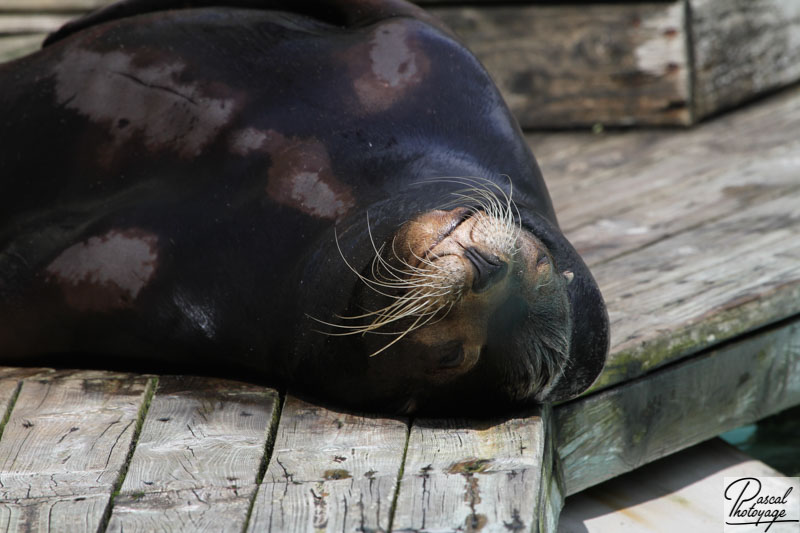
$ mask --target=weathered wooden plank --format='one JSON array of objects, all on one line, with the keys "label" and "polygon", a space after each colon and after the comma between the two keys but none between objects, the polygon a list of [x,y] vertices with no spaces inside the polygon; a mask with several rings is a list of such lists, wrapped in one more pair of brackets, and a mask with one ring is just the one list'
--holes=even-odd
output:
[{"label": "weathered wooden plank", "polygon": [[7,532],[48,532],[52,533],[61,532],[66,533],[97,532],[110,497],[110,493],[75,496],[56,496],[43,498],[17,499],[0,501],[0,530]]},{"label": "weathered wooden plank", "polygon": [[20,380],[24,378],[41,377],[50,377],[55,371],[54,369],[46,368],[22,367],[0,366],[0,379],[5,380],[12,379]]},{"label": "weathered wooden plank", "polygon": [[42,33],[48,33],[57,29],[73,17],[69,15],[49,14],[41,14],[13,15],[5,14],[0,17],[0,34],[12,35],[17,34]]},{"label": "weathered wooden plank", "polygon": [[54,496],[73,496],[91,493],[110,492],[126,459],[141,408],[151,379],[144,376],[128,376],[103,379],[45,379],[24,381],[0,445],[0,500]]},{"label": "weathered wooden plank", "polygon": [[116,0],[0,0],[0,11],[6,11],[11,12],[16,11],[35,12],[54,11],[58,12],[73,11],[85,11],[97,8],[112,3]]},{"label": "weathered wooden plank", "polygon": [[109,526],[110,531],[150,531],[157,522],[159,529],[220,531],[224,529],[239,531],[243,529],[273,425],[277,423],[278,393],[272,389],[236,382],[207,378],[169,376],[160,378],[118,498],[114,499],[114,507]]},{"label": "weathered wooden plank", "polygon": [[722,501],[725,477],[782,477],[780,473],[761,462],[751,458],[719,439],[712,439],[567,498],[559,522],[559,532],[566,533],[581,531],[593,533],[673,533],[677,531],[721,531],[724,521]]},{"label": "weathered wooden plank", "polygon": [[539,155],[565,233],[589,261],[607,302],[612,320],[612,356],[596,387],[608,386],[747,331],[798,313],[800,217],[800,140],[795,133],[800,127],[800,91],[795,91],[680,135],[665,132],[600,136],[532,136],[528,138]]},{"label": "weathered wooden plank", "polygon": [[237,486],[255,484],[272,423],[276,416],[278,393],[274,390],[238,382],[206,378],[170,376],[160,378],[124,482],[120,490],[123,494],[208,487],[233,488]]},{"label": "weathered wooden plank", "polygon": [[562,461],[567,494],[574,493],[736,427],[746,424],[800,403],[800,320],[790,323],[658,371],[632,382],[559,406],[555,409],[558,445],[557,450]]},{"label": "weathered wooden plank", "polygon": [[486,422],[459,420],[417,420],[412,428],[393,524],[393,531],[493,531],[506,529],[516,531],[554,531],[562,501],[558,468],[554,468],[554,457],[551,453],[550,411],[545,409],[529,416]]},{"label": "weathered wooden plank", "polygon": [[239,533],[243,530],[253,493],[257,490],[255,485],[245,485],[237,487],[214,488],[200,488],[161,492],[137,492],[119,495],[114,501],[114,510],[106,531],[123,533],[162,531],[183,531],[189,533],[201,532],[218,533]]},{"label": "weathered wooden plank", "polygon": [[689,0],[692,14],[692,29],[696,70],[694,85],[694,97],[696,113],[699,118],[733,106],[762,93],[800,80],[800,3],[795,0]]},{"label": "weathered wooden plank", "polygon": [[8,36],[0,36],[0,63],[12,60],[32,53],[39,49],[46,35],[45,33],[37,33],[39,34]]},{"label": "weathered wooden plank", "polygon": [[15,379],[2,379],[0,382],[0,425],[0,436],[2,436],[3,428],[8,416],[10,416],[10,410],[12,403],[16,396],[20,385],[19,381]]},{"label": "weathered wooden plank", "polygon": [[717,119],[693,130],[679,133],[662,131],[631,132],[603,135],[554,133],[529,135],[527,139],[542,168],[563,229],[590,265],[605,261],[733,212],[766,198],[784,195],[785,190],[797,186],[797,158],[800,153],[800,141],[795,133],[800,127],[800,91],[792,90],[780,96]]},{"label": "weathered wooden plank", "polygon": [[595,390],[630,378],[725,340],[794,315],[800,312],[800,190],[792,194],[742,210],[738,213],[664,240],[643,250],[597,266],[592,269],[608,303],[612,335],[612,352],[602,374],[594,386]]},{"label": "weathered wooden plank", "polygon": [[407,422],[401,419],[359,416],[331,411],[289,396],[285,402],[271,459],[254,505],[248,531],[302,532],[309,531],[388,531],[391,509],[407,439]]},{"label": "weathered wooden plank", "polygon": [[38,524],[41,531],[96,531],[106,510],[106,504],[126,462],[139,418],[151,386],[150,377],[106,373],[99,377],[97,372],[78,373],[59,378],[58,373],[24,380],[0,444],[0,520],[4,520],[10,530],[28,531],[32,524]]},{"label": "weathered wooden plank", "polygon": [[445,7],[430,9],[458,34],[490,72],[523,128],[551,127],[560,128],[591,125],[598,122],[615,125],[644,124],[690,124],[689,66],[684,4],[678,0],[667,4],[650,2],[599,4],[520,5],[491,7]]}]

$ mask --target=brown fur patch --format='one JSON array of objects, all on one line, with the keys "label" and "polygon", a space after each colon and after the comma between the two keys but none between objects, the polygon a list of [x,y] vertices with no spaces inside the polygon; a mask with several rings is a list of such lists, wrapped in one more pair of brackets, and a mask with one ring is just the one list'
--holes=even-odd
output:
[{"label": "brown fur patch", "polygon": [[348,65],[353,81],[353,89],[361,109],[369,114],[385,111],[395,105],[410,91],[417,87],[425,77],[430,67],[430,62],[425,53],[409,33],[407,25],[401,20],[395,20],[378,25],[372,32],[370,41],[356,46],[346,53],[345,61]]},{"label": "brown fur patch", "polygon": [[161,57],[158,61],[145,61],[136,55],[120,51],[104,52],[75,48],[66,51],[54,70],[57,104],[76,111],[90,120],[103,126],[110,137],[110,147],[100,151],[103,165],[111,164],[117,149],[135,138],[140,139],[147,149],[155,151],[168,150],[175,151],[182,157],[190,158],[197,155],[216,138],[220,131],[230,120],[237,106],[234,98],[209,96],[207,89],[213,86],[213,92],[221,92],[214,83],[201,86],[197,81],[182,81],[186,65],[178,58]]},{"label": "brown fur patch", "polygon": [[140,292],[154,276],[157,266],[157,236],[140,230],[112,230],[102,235],[89,238],[66,249],[46,267],[47,280],[60,286],[67,305],[81,311],[106,311],[132,307]]},{"label": "brown fur patch", "polygon": [[314,138],[307,139],[288,138],[273,130],[265,131],[251,128],[238,131],[231,139],[231,151],[239,155],[245,155],[255,152],[268,153],[272,161],[268,174],[267,194],[272,200],[316,217],[336,220],[345,215],[355,204],[355,199],[349,187],[337,180],[332,171],[330,157],[324,143]]}]

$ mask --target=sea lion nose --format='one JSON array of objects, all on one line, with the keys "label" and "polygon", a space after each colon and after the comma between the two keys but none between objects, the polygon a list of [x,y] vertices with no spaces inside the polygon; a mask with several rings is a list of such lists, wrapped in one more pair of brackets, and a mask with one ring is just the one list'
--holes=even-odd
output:
[{"label": "sea lion nose", "polygon": [[476,293],[482,292],[501,279],[502,279],[509,266],[497,256],[483,252],[474,247],[469,247],[465,249],[465,255],[472,265],[475,271],[472,288]]}]

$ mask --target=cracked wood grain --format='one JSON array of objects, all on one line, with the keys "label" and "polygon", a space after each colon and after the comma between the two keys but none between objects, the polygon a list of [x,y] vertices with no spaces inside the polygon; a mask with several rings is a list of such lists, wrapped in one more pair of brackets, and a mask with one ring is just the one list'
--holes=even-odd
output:
[{"label": "cracked wood grain", "polygon": [[56,372],[24,379],[0,445],[0,524],[6,524],[6,531],[26,531],[35,523],[40,531],[97,531],[115,483],[125,463],[132,441],[137,420],[151,381],[150,377],[93,372]]},{"label": "cracked wood grain", "polygon": [[361,416],[333,411],[313,405],[288,395],[283,409],[272,457],[256,499],[248,531],[300,532],[311,531],[388,531],[390,514],[407,439],[407,423],[402,419]]},{"label": "cracked wood grain", "polygon": [[108,531],[151,531],[155,528],[189,531],[241,531],[244,527],[268,440],[277,418],[278,392],[263,387],[218,379],[169,376],[160,379],[119,496],[115,500]]},{"label": "cracked wood grain", "polygon": [[558,470],[552,451],[551,412],[546,408],[524,416],[495,421],[453,420],[417,420],[412,427],[394,520],[394,531],[554,531],[562,502]]}]

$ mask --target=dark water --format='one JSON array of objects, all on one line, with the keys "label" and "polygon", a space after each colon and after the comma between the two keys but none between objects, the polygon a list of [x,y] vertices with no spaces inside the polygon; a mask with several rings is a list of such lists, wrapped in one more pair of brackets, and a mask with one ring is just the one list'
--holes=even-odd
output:
[{"label": "dark water", "polygon": [[741,427],[721,435],[722,438],[750,456],[763,462],[784,474],[793,477],[800,477],[800,405],[762,420],[756,423]]}]

